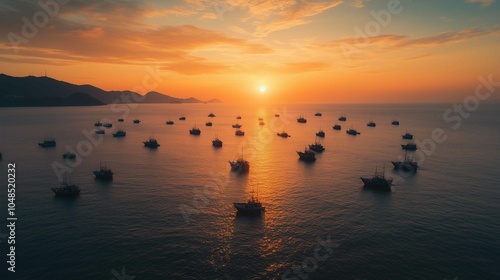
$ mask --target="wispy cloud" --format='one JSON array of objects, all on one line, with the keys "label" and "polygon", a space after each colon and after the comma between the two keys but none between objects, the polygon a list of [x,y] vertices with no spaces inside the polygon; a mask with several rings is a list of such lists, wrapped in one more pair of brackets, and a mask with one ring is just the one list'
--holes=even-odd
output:
[{"label": "wispy cloud", "polygon": [[491,4],[495,2],[495,0],[465,0],[466,3],[479,3],[481,7],[487,7],[491,5]]}]

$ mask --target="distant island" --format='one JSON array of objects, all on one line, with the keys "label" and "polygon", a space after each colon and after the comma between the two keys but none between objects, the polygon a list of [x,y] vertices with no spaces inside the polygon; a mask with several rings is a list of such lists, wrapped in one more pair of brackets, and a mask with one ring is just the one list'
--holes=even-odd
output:
[{"label": "distant island", "polygon": [[153,91],[148,93],[143,96],[136,92],[130,91],[106,91],[91,85],[77,85],[44,76],[40,77],[31,76],[23,77],[14,77],[0,73],[0,107],[19,107],[42,106],[97,106],[115,103],[128,103],[126,102],[138,103],[220,103],[221,101],[217,99],[212,99],[208,101],[202,101],[193,97],[187,98],[178,98],[157,92]]}]

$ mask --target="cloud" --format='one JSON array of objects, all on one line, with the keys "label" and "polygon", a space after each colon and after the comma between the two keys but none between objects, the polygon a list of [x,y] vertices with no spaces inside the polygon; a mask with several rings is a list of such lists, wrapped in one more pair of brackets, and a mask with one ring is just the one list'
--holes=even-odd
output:
[{"label": "cloud", "polygon": [[495,27],[483,28],[477,27],[462,30],[457,32],[444,32],[430,36],[418,38],[413,38],[406,35],[401,35],[391,34],[374,36],[363,38],[345,37],[322,44],[321,47],[326,48],[332,48],[341,47],[346,45],[361,49],[366,48],[372,48],[385,49],[394,48],[399,49],[413,47],[430,47],[448,44],[452,44],[467,41],[489,35],[496,36],[500,35],[500,27]]},{"label": "cloud", "polygon": [[491,5],[491,4],[495,2],[495,0],[465,0],[466,3],[479,3],[481,7],[487,7]]},{"label": "cloud", "polygon": [[353,0],[348,4],[351,6],[357,8],[361,8],[365,7],[365,2],[371,1],[369,0]]}]

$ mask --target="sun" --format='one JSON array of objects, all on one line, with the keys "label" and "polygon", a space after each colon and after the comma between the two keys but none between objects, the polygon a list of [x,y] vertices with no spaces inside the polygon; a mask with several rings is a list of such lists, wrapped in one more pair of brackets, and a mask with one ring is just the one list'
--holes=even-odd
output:
[{"label": "sun", "polygon": [[265,93],[266,91],[266,87],[264,86],[260,86],[259,90],[261,94],[262,93]]}]

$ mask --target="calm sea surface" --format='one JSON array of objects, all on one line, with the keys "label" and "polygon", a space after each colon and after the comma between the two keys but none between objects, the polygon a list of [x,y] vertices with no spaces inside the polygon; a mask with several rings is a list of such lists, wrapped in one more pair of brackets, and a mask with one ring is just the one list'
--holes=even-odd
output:
[{"label": "calm sea surface", "polygon": [[[111,107],[0,108],[0,150],[3,154],[0,173],[0,214],[1,279],[133,279],[258,279],[500,279],[500,106],[483,104],[456,130],[443,120],[442,113],[452,105],[296,105],[242,106],[223,104],[164,105],[140,105],[130,110],[123,123],[116,122],[124,112],[114,113]],[[7,163],[16,162],[17,185],[16,274],[6,273]],[[391,161],[401,157],[402,133],[413,132],[418,143],[430,138],[435,128],[443,128],[447,139],[444,143],[420,145],[415,157],[422,165],[416,174],[406,175],[392,169]],[[56,199],[50,189],[60,183],[53,169],[54,161],[71,168],[70,179],[82,188],[80,197],[73,199]],[[232,203],[246,200],[252,191],[256,191],[267,210],[262,218],[236,216]],[[386,175],[395,178],[394,192],[386,193],[363,188],[359,176],[371,176],[377,167],[380,172],[385,167]],[[321,128],[327,133],[321,141],[326,149],[313,164],[300,163],[296,152],[315,141],[315,133]],[[91,144],[83,131],[91,131],[90,136],[96,139],[94,122],[108,117],[116,127],[127,131],[126,138],[113,138],[109,129],[100,143]],[[231,174],[228,162],[242,154],[252,164],[248,175]],[[110,183],[96,181],[92,172],[104,160],[116,175]],[[67,163],[61,157],[68,145],[82,154],[76,161]],[[57,140],[57,148],[43,149],[37,145],[48,134]],[[141,142],[154,135],[161,145],[156,151],[145,148]],[[246,136],[237,138],[230,124],[236,124],[238,114]],[[347,122],[340,122],[343,131],[335,131],[331,128],[341,114],[346,114]],[[212,148],[211,141],[217,135],[224,143],[222,148]],[[195,124],[202,129],[201,136],[191,136],[188,132]],[[344,131],[352,126],[362,133],[358,136],[349,136]],[[296,123],[296,118],[302,114],[308,119],[307,124]],[[284,130],[292,136],[286,139],[275,136]],[[375,129],[365,126],[371,119],[377,123]],[[176,122],[172,127],[164,124],[169,117]],[[401,126],[390,125],[393,119],[399,119]],[[264,118],[265,126],[258,126],[258,117]],[[132,124],[134,117],[141,120],[141,124]],[[323,117],[315,117],[314,112],[323,112]],[[187,121],[178,121],[181,115],[186,116]],[[206,116],[212,112],[217,116],[211,119]],[[204,127],[210,119],[213,127]]]}]

